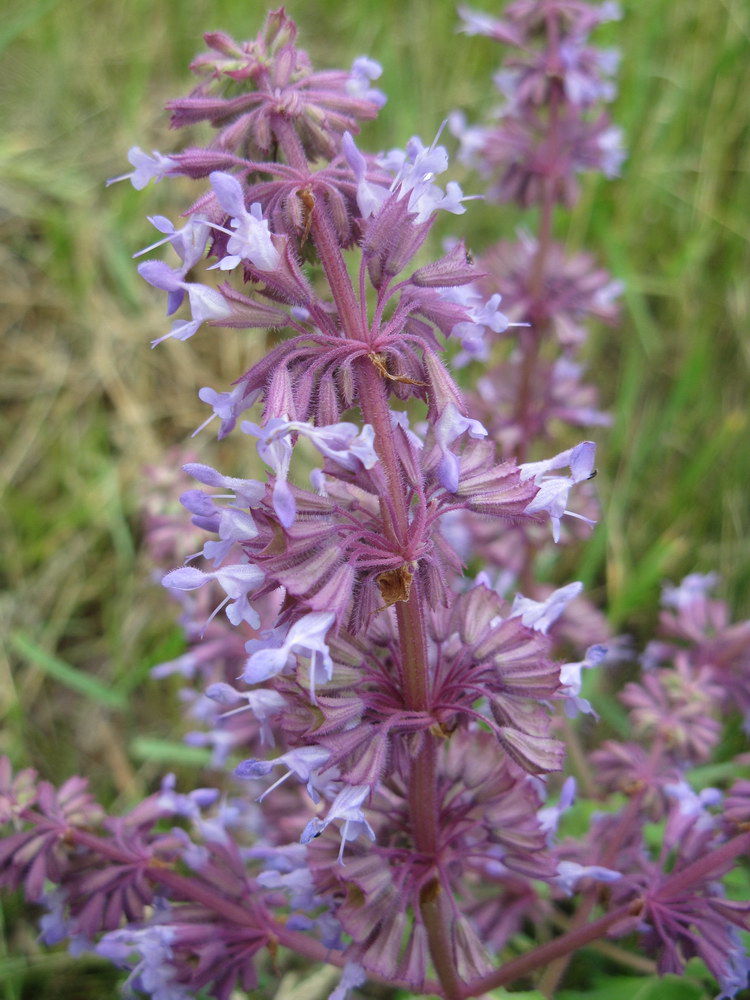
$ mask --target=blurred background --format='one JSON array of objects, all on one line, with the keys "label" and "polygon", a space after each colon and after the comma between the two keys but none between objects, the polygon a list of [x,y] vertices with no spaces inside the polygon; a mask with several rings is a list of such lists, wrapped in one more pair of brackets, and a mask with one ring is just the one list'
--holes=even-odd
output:
[{"label": "blurred background", "polygon": [[[141,513],[147,488],[146,466],[165,465],[174,446],[191,447],[200,459],[235,475],[247,474],[248,440],[216,442],[210,430],[191,442],[190,433],[208,415],[196,392],[204,384],[222,390],[265,349],[264,332],[203,330],[187,344],[167,342],[151,352],[148,341],[166,331],[162,298],[138,278],[131,255],[154,238],[145,214],[175,215],[192,196],[189,181],[162,183],[137,193],[127,182],[105,189],[104,179],[127,171],[129,146],[173,152],[185,138],[169,132],[164,102],[192,88],[188,62],[202,47],[201,33],[219,28],[244,39],[259,31],[266,6],[237,0],[28,0],[21,9],[5,1],[0,19],[0,399],[0,574],[0,752],[58,782],[76,771],[90,776],[95,790],[115,811],[150,789],[165,771],[201,759],[180,746],[180,720],[174,685],[149,680],[149,668],[183,649],[173,610],[142,554]],[[621,327],[592,335],[589,369],[615,422],[597,435],[602,522],[576,556],[575,570],[618,629],[646,638],[656,617],[661,582],[716,569],[738,619],[750,615],[750,453],[748,432],[750,168],[750,9],[745,0],[654,0],[626,3],[623,21],[601,28],[595,41],[621,48],[620,94],[611,114],[624,131],[628,157],[619,181],[588,179],[574,218],[559,220],[558,233],[573,248],[589,248],[626,286]],[[458,36],[454,4],[439,0],[361,0],[356,4],[294,0],[286,5],[317,68],[348,67],[357,55],[370,54],[385,67],[379,85],[390,97],[379,121],[364,128],[360,145],[372,150],[400,146],[414,133],[429,143],[449,111],[460,106],[474,122],[496,102],[490,78],[503,53],[489,39]],[[115,975],[97,964],[74,966],[66,955],[38,954],[34,926],[20,925],[12,903],[0,939],[0,998],[115,996]],[[524,218],[515,208],[470,205],[466,215],[441,224],[477,251],[512,234]],[[458,168],[454,174],[468,192],[482,188]]]}]

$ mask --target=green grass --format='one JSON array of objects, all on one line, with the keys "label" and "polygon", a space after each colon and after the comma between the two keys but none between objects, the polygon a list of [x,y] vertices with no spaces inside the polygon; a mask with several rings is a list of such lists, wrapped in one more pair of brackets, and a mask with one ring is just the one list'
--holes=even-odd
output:
[{"label": "green grass", "polygon": [[[151,785],[172,761],[180,725],[170,686],[147,681],[150,665],[178,652],[172,614],[140,555],[139,512],[142,468],[187,439],[204,414],[195,392],[202,385],[224,386],[263,348],[262,335],[206,331],[187,344],[166,343],[152,353],[147,342],[164,329],[161,305],[136,276],[130,255],[151,238],[145,213],[174,213],[181,185],[160,184],[139,195],[126,184],[104,189],[103,179],[126,170],[127,147],[173,149],[162,104],[191,86],[186,64],[200,48],[202,31],[219,27],[243,37],[256,33],[265,8],[233,0],[111,3],[100,0],[41,0],[4,19],[0,34],[0,178],[1,488],[0,531],[4,588],[0,598],[0,635],[17,637],[0,649],[0,751],[56,780],[82,770],[107,802],[126,803]],[[750,452],[748,448],[750,124],[750,10],[744,0],[625,3],[625,18],[601,34],[623,50],[621,92],[613,114],[626,132],[629,155],[620,181],[587,183],[577,215],[558,229],[572,247],[592,248],[627,285],[622,326],[596,335],[590,349],[591,372],[614,419],[613,429],[598,435],[603,522],[565,571],[585,580],[619,629],[645,635],[654,620],[660,582],[696,570],[718,570],[738,616],[750,613]],[[429,140],[449,110],[461,105],[475,118],[495,100],[488,79],[499,55],[489,40],[456,36],[453,4],[431,0],[385,0],[372,4],[289,3],[303,42],[319,66],[346,65],[365,51],[384,63],[383,87],[391,97],[380,122],[366,128],[362,141],[374,149],[401,144],[414,132]],[[90,995],[81,984],[59,989],[56,956],[27,974],[11,959],[0,989],[0,1000]],[[522,217],[513,209],[471,209],[452,226],[475,250],[514,232]],[[240,472],[242,442],[216,445],[207,434],[198,445],[203,460]],[[28,929],[5,944],[9,954],[31,939]]]}]

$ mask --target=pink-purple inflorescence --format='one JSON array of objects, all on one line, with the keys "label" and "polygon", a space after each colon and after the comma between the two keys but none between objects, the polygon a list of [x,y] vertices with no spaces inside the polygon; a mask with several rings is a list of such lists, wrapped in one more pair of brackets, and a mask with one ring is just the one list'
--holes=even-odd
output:
[{"label": "pink-purple inflorescence", "polygon": [[[726,606],[710,596],[715,579],[695,575],[665,592],[660,634],[620,696],[622,729],[595,748],[568,720],[598,711],[584,694],[588,670],[615,669],[621,647],[577,582],[560,588],[536,583],[533,567],[542,552],[596,521],[594,445],[560,430],[606,424],[580,356],[591,320],[616,323],[618,286],[589,254],[570,255],[552,236],[555,207],[573,205],[582,171],[618,172],[621,141],[603,106],[614,96],[615,57],[590,45],[589,33],[618,9],[579,0],[514,0],[499,19],[461,9],[465,32],[490,36],[515,52],[494,80],[504,102],[498,121],[480,129],[455,116],[450,124],[497,197],[539,207],[539,229],[473,257],[458,241],[433,258],[426,249],[436,212],[464,213],[468,198],[453,180],[441,185],[449,158],[438,137],[378,156],[362,153],[353,137],[384,105],[377,62],[360,57],[350,71],[314,71],[283,8],[270,14],[259,37],[245,44],[215,32],[192,67],[200,81],[188,97],[169,103],[174,128],[207,121],[217,131],[211,144],[166,155],[130,150],[133,187],[182,175],[200,183],[179,227],[160,215],[149,219],[161,237],[141,254],[166,246],[177,264],[146,258],[137,269],[181,317],[157,340],[190,338],[203,326],[288,332],[230,387],[201,389],[221,436],[243,433],[268,471],[265,480],[229,476],[187,455],[183,474],[154,469],[144,515],[147,545],[180,609],[188,650],[153,673],[182,676],[189,744],[211,748],[214,767],[233,771],[224,795],[209,787],[178,793],[173,776],[125,817],[108,817],[76,777],[57,789],[0,761],[0,883],[42,906],[41,940],[95,952],[128,971],[128,988],[159,1000],[233,996],[257,988],[259,964],[285,947],[309,962],[328,962],[343,969],[335,1000],[370,978],[417,993],[462,999],[539,976],[542,993],[553,996],[571,954],[608,936],[622,939],[609,956],[624,963],[637,941],[639,971],[679,972],[698,955],[729,998],[747,984],[748,962],[739,932],[750,929],[750,903],[728,898],[722,879],[750,849],[750,781],[712,789],[694,778],[722,738],[721,719],[737,711],[750,720],[750,623],[730,625]],[[575,839],[559,829],[563,817],[588,799],[599,809]],[[485,365],[468,393],[450,369]],[[315,460],[308,487],[300,481],[298,450]],[[193,524],[171,514],[166,501],[177,493]]]}]

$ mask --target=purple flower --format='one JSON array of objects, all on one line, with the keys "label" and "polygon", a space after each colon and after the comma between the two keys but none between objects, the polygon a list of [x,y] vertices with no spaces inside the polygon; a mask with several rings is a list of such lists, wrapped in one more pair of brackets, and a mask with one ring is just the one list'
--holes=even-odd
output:
[{"label": "purple flower", "polygon": [[557,805],[545,806],[537,811],[538,820],[547,837],[548,846],[553,843],[561,817],[575,802],[577,784],[575,778],[571,776],[566,778],[561,790]]},{"label": "purple flower", "polygon": [[721,729],[717,716],[723,693],[721,688],[716,682],[710,669],[706,667],[694,668],[684,654],[678,654],[673,669],[662,669],[650,672],[643,676],[640,684],[627,683],[619,698],[630,709],[633,731],[638,735],[659,736],[673,752],[678,762],[707,760],[720,737]]},{"label": "purple flower", "polygon": [[434,431],[436,444],[440,451],[442,456],[437,469],[437,475],[440,482],[449,492],[454,493],[458,490],[460,467],[458,457],[450,450],[450,446],[461,434],[468,433],[471,438],[480,439],[487,437],[487,429],[478,421],[467,417],[460,413],[453,403],[449,403],[441,412]]},{"label": "purple flower", "polygon": [[174,224],[168,219],[162,216],[148,216],[149,221],[161,232],[166,234],[163,239],[159,240],[133,255],[138,257],[164,244],[169,242],[182,261],[181,273],[185,274],[190,270],[200,261],[204,254],[210,231],[209,224],[199,216],[194,216],[179,230],[175,229]]},{"label": "purple flower", "polygon": [[457,598],[443,629],[447,637],[456,632],[461,639],[449,642],[450,666],[443,669],[436,697],[444,711],[477,719],[478,714],[473,706],[479,696],[486,698],[488,709],[479,716],[491,730],[505,752],[522,768],[532,774],[540,774],[562,769],[564,745],[549,736],[549,720],[546,702],[559,696],[560,685],[559,670],[547,659],[548,641],[542,634],[527,628],[516,617],[504,618],[505,607],[498,593],[478,584]]},{"label": "purple flower", "polygon": [[731,623],[727,604],[710,596],[710,592],[716,585],[719,577],[715,574],[690,574],[679,586],[665,585],[662,596],[663,611],[660,616],[660,632],[664,639],[652,642],[647,646],[643,661],[647,669],[672,662],[678,656],[685,658],[694,666],[707,671],[716,686],[713,691],[722,690],[721,703],[725,711],[742,713],[744,730],[750,733],[750,621]]},{"label": "purple flower", "polygon": [[262,648],[253,650],[256,644],[256,640],[250,640],[246,647],[251,654],[246,662],[242,677],[249,684],[260,683],[283,672],[292,656],[303,656],[309,659],[309,679],[311,700],[315,703],[315,684],[332,678],[333,664],[325,637],[336,618],[332,612],[313,612],[299,619],[288,631],[279,646],[268,646],[264,643]]},{"label": "purple flower", "polygon": [[486,295],[499,288],[503,296],[503,310],[511,322],[528,321],[536,328],[550,327],[562,347],[573,348],[583,343],[587,336],[587,323],[593,319],[611,326],[617,322],[619,311],[617,300],[623,290],[622,282],[613,280],[590,253],[570,254],[562,244],[552,241],[543,257],[542,294],[534,277],[539,258],[539,240],[521,229],[516,242],[501,241],[482,254],[479,263],[488,276],[480,280],[480,286]]},{"label": "purple flower", "polygon": [[247,597],[249,592],[258,588],[264,580],[264,572],[256,566],[239,562],[211,572],[204,572],[194,567],[186,566],[171,571],[162,578],[163,586],[178,590],[192,590],[200,588],[212,580],[218,582],[228,596],[213,612],[212,617],[227,604],[227,616],[234,626],[245,620],[253,629],[260,626],[259,614],[249,605]]},{"label": "purple flower", "polygon": [[671,584],[665,584],[662,591],[662,604],[666,607],[670,607],[680,611],[688,609],[695,604],[705,601],[710,593],[717,585],[719,578],[717,573],[702,574],[694,573],[685,577],[677,587]]},{"label": "purple flower", "polygon": [[218,682],[208,686],[205,692],[206,697],[222,705],[236,704],[239,700],[247,703],[221,715],[223,720],[249,710],[261,725],[260,732],[261,743],[274,746],[274,739],[269,720],[279,715],[284,709],[287,703],[281,694],[273,690],[263,689],[256,689],[245,692],[238,691],[230,685],[223,682]]},{"label": "purple flower", "polygon": [[451,133],[459,140],[460,146],[458,157],[459,162],[470,167],[477,167],[481,161],[481,154],[487,139],[487,129],[480,126],[470,126],[467,121],[466,116],[462,111],[456,110],[449,115],[448,126]]},{"label": "purple flower", "polygon": [[[565,508],[570,490],[575,484],[590,479],[594,471],[595,443],[586,441],[573,448],[563,452],[546,461],[527,463],[520,466],[522,480],[532,478],[539,487],[539,491],[526,508],[527,513],[546,511],[550,517],[554,541],[559,543],[560,533],[560,520],[565,514],[593,524],[592,520]],[[548,471],[569,466],[571,471],[571,477],[547,476]]]},{"label": "purple flower", "polygon": [[376,834],[365,817],[361,806],[370,793],[370,787],[366,785],[350,785],[341,790],[333,801],[325,818],[314,817],[309,821],[300,838],[303,844],[307,844],[314,838],[319,837],[332,822],[341,822],[340,834],[341,842],[338,858],[340,864],[343,864],[343,856],[345,844],[358,838],[364,832],[373,842],[376,838]]},{"label": "purple flower", "polygon": [[200,463],[189,462],[183,466],[183,471],[203,484],[229,490],[231,498],[251,508],[257,507],[265,492],[264,484],[256,480],[235,478],[223,475],[211,467]]},{"label": "purple flower", "polygon": [[128,160],[135,169],[129,173],[123,174],[108,180],[107,186],[125,179],[129,179],[136,190],[144,189],[152,178],[156,183],[173,170],[178,170],[178,162],[173,158],[152,150],[152,156],[144,153],[139,147],[135,146],[128,151]]},{"label": "purple flower", "polygon": [[264,449],[270,444],[290,434],[297,433],[309,439],[321,453],[343,468],[353,472],[362,467],[372,469],[379,459],[374,447],[374,429],[366,423],[361,429],[356,424],[344,422],[323,426],[316,426],[307,422],[275,419],[261,429],[257,425],[247,422],[243,424],[242,429],[257,436],[261,435]]},{"label": "purple flower", "polygon": [[[164,216],[150,218],[157,231],[178,255],[178,268],[151,259],[138,266],[144,280],[167,293],[170,317],[187,298],[191,313],[165,336],[185,340],[203,324],[271,332],[271,348],[226,390],[200,389],[224,436],[256,402],[263,414],[242,424],[270,471],[263,482],[232,477],[193,460],[184,467],[200,484],[179,496],[195,528],[214,534],[205,542],[170,516],[165,495],[148,509],[163,565],[187,563],[163,576],[180,605],[189,651],[156,670],[186,677],[180,699],[193,726],[184,742],[212,748],[215,766],[241,754],[237,778],[264,781],[256,804],[246,786],[221,801],[213,788],[177,794],[173,776],[123,820],[102,816],[77,778],[56,793],[31,772],[14,780],[0,761],[0,813],[14,828],[0,845],[0,880],[50,908],[42,929],[46,940],[104,934],[99,952],[132,971],[126,987],[165,1000],[209,994],[219,1000],[256,989],[255,953],[281,945],[305,961],[328,957],[345,969],[331,1000],[341,1000],[370,973],[415,993],[478,994],[536,960],[532,952],[493,969],[485,948],[498,954],[531,927],[551,941],[561,896],[584,889],[565,942],[572,951],[598,931],[642,928],[664,971],[679,971],[692,953],[702,956],[728,996],[747,972],[737,930],[750,928],[749,904],[726,900],[718,880],[746,848],[747,789],[738,782],[721,817],[717,790],[694,791],[684,765],[705,759],[719,736],[717,716],[735,704],[747,709],[748,623],[733,627],[702,579],[668,594],[652,671],[623,692],[632,728],[647,746],[611,743],[591,755],[597,781],[581,766],[581,794],[615,793],[628,800],[618,814],[607,799],[586,840],[557,843],[557,827],[576,794],[572,777],[546,807],[547,774],[562,771],[565,759],[557,701],[570,713],[593,711],[582,695],[584,670],[602,661],[607,630],[589,611],[564,613],[582,585],[534,584],[533,558],[550,545],[540,526],[548,515],[557,542],[571,489],[593,476],[594,444],[587,440],[542,462],[523,461],[559,432],[556,423],[604,422],[576,355],[590,317],[613,320],[618,286],[586,254],[570,258],[550,237],[556,203],[572,203],[582,169],[618,170],[620,137],[601,105],[613,95],[614,58],[589,46],[588,32],[614,11],[582,0],[511,0],[502,21],[461,8],[466,33],[487,35],[518,50],[494,80],[507,102],[499,126],[462,130],[499,196],[541,205],[539,237],[499,249],[479,265],[461,242],[449,242],[439,258],[422,257],[437,211],[464,213],[467,200],[457,182],[437,183],[449,165],[440,130],[429,148],[417,137],[380,158],[359,151],[352,136],[384,104],[378,63],[361,56],[349,71],[315,72],[283,8],[270,13],[259,36],[245,43],[214,31],[193,66],[198,86],[170,106],[175,128],[207,122],[217,130],[211,143],[169,157],[130,150],[134,187],[177,173],[203,185],[178,228]],[[507,361],[482,381],[483,410],[474,409],[442,356],[447,338],[460,362],[505,354]],[[289,479],[299,437],[323,455],[306,488]],[[218,289],[191,280],[209,245],[214,267],[226,273]],[[646,818],[662,824],[662,843],[650,856]],[[282,749],[272,761],[254,756],[276,736]],[[220,588],[224,597],[207,621],[208,642],[195,642]],[[592,486],[582,488],[582,511],[596,515]],[[564,648],[587,649],[582,661],[562,662]],[[464,579],[462,560],[488,559]],[[171,814],[191,829],[161,830]],[[190,564],[197,548],[211,571]],[[606,914],[589,921],[594,903]]]},{"label": "purple flower", "polygon": [[387,101],[386,95],[381,91],[370,86],[371,82],[379,79],[383,71],[381,65],[373,59],[363,56],[355,59],[352,65],[351,75],[346,83],[346,90],[348,94],[358,99],[368,101],[380,107],[384,106]]},{"label": "purple flower", "polygon": [[[682,974],[687,960],[694,956],[701,957],[722,988],[721,997],[730,998],[747,985],[750,963],[738,930],[750,931],[750,902],[726,899],[722,885],[716,878],[732,864],[726,861],[712,864],[713,851],[717,847],[714,824],[704,822],[702,810],[698,808],[691,817],[683,815],[681,823],[673,829],[677,839],[671,844],[670,873],[663,872],[658,863],[646,863],[637,880],[643,885],[640,925],[644,950],[658,958],[658,971],[663,975],[667,973]],[[686,872],[693,872],[693,877],[685,878]],[[623,880],[623,889],[627,889],[627,880]],[[663,860],[668,851],[662,851]]]},{"label": "purple flower", "polygon": [[316,786],[320,771],[324,769],[331,755],[330,750],[319,746],[303,746],[284,754],[273,760],[268,761],[252,759],[245,760],[237,766],[234,772],[238,778],[249,779],[264,777],[275,767],[279,765],[287,766],[288,771],[260,795],[258,801],[262,801],[268,794],[294,774],[301,782],[306,784],[308,793],[314,802],[318,803],[320,799]]},{"label": "purple flower", "polygon": [[289,123],[294,128],[305,155],[313,160],[335,157],[343,131],[357,132],[357,122],[374,118],[383,102],[381,92],[361,87],[363,75],[372,79],[372,64],[358,66],[353,72],[342,70],[314,72],[306,53],[295,46],[296,26],[282,9],[269,13],[264,29],[251,42],[239,43],[222,32],[206,35],[210,51],[198,57],[192,64],[194,71],[204,78],[189,96],[169,102],[173,127],[184,127],[200,121],[210,121],[219,131],[214,143],[223,153],[262,159],[279,139],[279,120]]},{"label": "purple flower", "polygon": [[363,967],[356,963],[352,962],[347,962],[343,970],[339,984],[328,997],[328,1000],[346,1000],[350,990],[363,984],[366,979],[366,973]]},{"label": "purple flower", "polygon": [[245,420],[241,426],[243,432],[258,437],[258,454],[274,470],[273,503],[274,509],[282,525],[287,528],[293,524],[296,514],[296,506],[294,498],[287,481],[290,467],[293,446],[284,433],[275,437],[274,432],[288,423],[285,419],[274,417],[262,427]]},{"label": "purple flower", "polygon": [[[69,778],[58,790],[45,781],[37,784],[33,807],[34,824],[27,829],[23,823],[0,843],[0,886],[15,888],[23,884],[27,900],[36,901],[43,898],[47,881],[59,884],[69,865],[65,844],[65,839],[73,829],[95,827],[103,818],[102,810],[89,794],[86,780],[79,777]],[[30,772],[21,772],[13,784],[13,793],[17,790],[25,797],[24,785]],[[7,810],[7,803],[3,803],[4,796],[0,800],[0,809]],[[7,764],[7,758],[0,759]]]},{"label": "purple flower", "polygon": [[430,147],[425,147],[420,138],[415,136],[410,139],[405,150],[393,149],[379,160],[379,164],[396,174],[390,188],[400,200],[408,195],[408,210],[416,216],[414,223],[419,225],[427,221],[435,211],[442,209],[454,214],[463,214],[466,210],[462,202],[476,196],[464,196],[457,182],[449,182],[445,191],[432,182],[435,176],[446,171],[448,167],[448,154],[444,147],[437,145],[439,133]]},{"label": "purple flower", "polygon": [[201,553],[205,559],[212,560],[217,567],[221,564],[236,544],[253,538],[257,535],[258,530],[250,514],[240,510],[229,508],[221,511],[217,530],[220,538],[220,542],[210,541],[205,542]]},{"label": "purple flower", "polygon": [[183,280],[182,272],[171,269],[164,262],[150,261],[138,265],[138,271],[144,279],[154,286],[168,292],[168,316],[175,312],[187,293],[192,315],[192,321],[177,320],[173,325],[169,333],[153,341],[153,347],[171,337],[180,340],[185,340],[192,336],[204,322],[225,319],[231,315],[231,308],[222,294],[214,289],[200,283],[190,283]]},{"label": "purple flower", "polygon": [[240,383],[230,392],[218,392],[209,387],[200,388],[198,395],[202,402],[206,403],[213,408],[213,414],[194,431],[192,436],[194,437],[212,421],[215,417],[219,417],[221,423],[218,435],[219,440],[223,438],[234,428],[239,415],[254,404],[260,395],[260,389],[247,394],[244,384]]},{"label": "purple flower", "polygon": [[[314,885],[310,871],[305,867],[300,867],[283,873],[275,870],[267,870],[260,873],[257,879],[258,884],[265,888],[281,890],[289,894],[289,903],[292,909],[311,912],[320,907],[321,901],[315,894]],[[313,922],[308,920],[300,929],[309,929]]]},{"label": "purple flower", "polygon": [[622,873],[602,866],[592,865],[582,865],[572,861],[561,861],[558,865],[558,873],[554,881],[568,896],[572,895],[581,879],[591,879],[597,882],[610,883],[622,879]]},{"label": "purple flower", "polygon": [[230,224],[233,231],[227,243],[228,256],[224,256],[216,266],[223,270],[233,269],[243,260],[248,260],[261,271],[271,271],[278,267],[281,257],[273,242],[267,221],[263,218],[260,204],[256,202],[252,204],[249,213],[245,207],[243,187],[234,175],[216,171],[210,175],[211,184],[221,208],[231,216]]},{"label": "purple flower", "polygon": [[475,35],[484,35],[506,44],[517,45],[522,44],[522,36],[512,24],[498,20],[490,15],[473,10],[465,5],[461,5],[457,8],[459,16],[463,22],[463,26],[459,30],[470,36]]},{"label": "purple flower", "polygon": [[75,934],[67,905],[67,893],[62,889],[58,888],[44,894],[39,903],[47,908],[47,912],[39,919],[39,927],[40,931],[39,940],[47,946],[52,946],[60,943],[68,938],[72,938],[68,950],[71,955],[76,956],[91,949],[91,942],[83,935]]},{"label": "purple flower", "polygon": [[294,497],[287,483],[293,446],[289,438],[293,434],[300,434],[310,440],[321,453],[349,471],[355,472],[360,468],[371,469],[379,459],[374,447],[374,430],[369,424],[360,429],[352,423],[340,423],[319,427],[306,422],[286,420],[282,418],[273,418],[262,427],[248,421],[242,423],[241,430],[258,438],[258,451],[264,461],[272,467],[276,475],[273,491],[273,506],[284,528],[290,528],[296,516],[296,506]]},{"label": "purple flower", "polygon": [[564,67],[564,81],[566,97],[572,104],[586,107],[601,102],[611,102],[616,95],[616,88],[611,79],[616,73],[619,65],[620,53],[616,50],[601,50],[582,44],[580,40],[572,37],[565,40],[560,47],[561,60]]},{"label": "purple flower", "polygon": [[355,176],[357,183],[357,203],[362,217],[366,219],[376,214],[380,209],[389,193],[389,188],[370,181],[367,176],[368,163],[358,149],[350,133],[346,132],[342,139],[342,150]]},{"label": "purple flower", "polygon": [[582,688],[581,670],[593,668],[603,661],[607,653],[607,647],[597,644],[588,648],[583,661],[563,664],[560,669],[560,678],[562,686],[561,693],[565,698],[565,710],[567,715],[573,717],[580,712],[593,715],[599,718],[588,700],[580,696]]},{"label": "purple flower", "polygon": [[468,318],[457,323],[451,328],[451,336],[461,341],[463,352],[454,361],[454,365],[459,367],[471,359],[486,360],[488,356],[489,345],[485,341],[486,329],[491,330],[496,333],[503,333],[509,326],[508,318],[499,309],[501,297],[497,292],[487,300],[476,285],[464,285],[459,287],[454,287],[441,289],[441,296],[448,301],[462,305],[466,310]]},{"label": "purple flower", "polygon": [[601,128],[591,137],[591,145],[590,162],[586,163],[586,167],[595,169],[599,167],[606,177],[611,179],[619,176],[622,164],[626,157],[623,134],[619,127],[610,126]]},{"label": "purple flower", "polygon": [[673,783],[665,782],[664,793],[674,806],[670,810],[664,837],[665,846],[673,846],[679,843],[683,836],[693,827],[711,829],[715,824],[715,819],[708,811],[708,807],[718,806],[722,801],[723,795],[717,788],[705,788],[696,793],[684,779]]},{"label": "purple flower", "polygon": [[162,779],[161,792],[158,798],[158,806],[165,812],[195,820],[201,818],[201,811],[216,802],[220,794],[219,789],[203,788],[195,789],[186,794],[175,793],[176,777],[171,772]]},{"label": "purple flower", "polygon": [[191,992],[177,983],[177,970],[171,961],[173,954],[171,946],[176,934],[172,927],[155,924],[141,929],[127,928],[111,932],[103,936],[96,947],[96,952],[121,967],[131,968],[131,972],[124,985],[132,989],[142,990],[150,995],[153,1000],[190,1000]]},{"label": "purple flower", "polygon": [[546,635],[549,629],[557,620],[570,602],[580,595],[583,589],[583,584],[579,582],[574,582],[555,590],[542,601],[537,601],[524,597],[521,593],[517,593],[514,598],[511,613],[511,617],[520,617],[524,625]]}]

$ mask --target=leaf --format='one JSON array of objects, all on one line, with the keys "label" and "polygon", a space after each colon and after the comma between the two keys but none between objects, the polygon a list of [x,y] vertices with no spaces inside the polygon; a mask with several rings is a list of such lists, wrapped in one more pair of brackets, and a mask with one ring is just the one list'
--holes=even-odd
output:
[{"label": "leaf", "polygon": [[74,667],[40,647],[22,633],[15,633],[10,638],[10,643],[19,655],[59,682],[91,700],[110,708],[124,710],[128,703],[127,698],[120,692],[104,684],[89,674]]},{"label": "leaf", "polygon": [[640,990],[633,995],[633,1000],[701,1000],[705,995],[701,985],[685,976],[680,976],[672,974],[668,974],[662,977],[654,976],[649,978]]},{"label": "leaf", "polygon": [[556,995],[556,1000],[705,1000],[706,995],[700,983],[686,975],[679,976],[670,974],[661,977],[657,975],[645,976],[637,976],[597,977],[595,989],[588,991],[574,989],[564,990]]},{"label": "leaf", "polygon": [[690,784],[698,790],[725,782],[730,783],[739,778],[750,779],[750,767],[741,763],[738,759],[733,759],[714,764],[709,764],[698,767],[692,768],[690,772]]},{"label": "leaf", "polygon": [[134,739],[130,745],[129,751],[134,758],[145,761],[181,765],[207,766],[210,762],[211,753],[208,749],[200,747],[192,747],[176,741],[141,736]]},{"label": "leaf", "polygon": [[608,978],[596,978],[596,988],[586,992],[576,989],[563,990],[556,995],[556,1000],[633,1000],[640,987],[648,981],[642,976],[620,976]]}]

